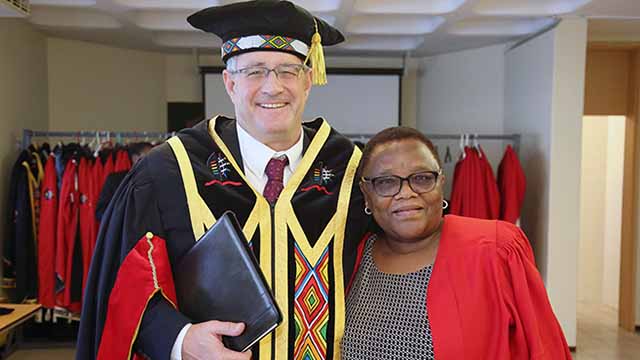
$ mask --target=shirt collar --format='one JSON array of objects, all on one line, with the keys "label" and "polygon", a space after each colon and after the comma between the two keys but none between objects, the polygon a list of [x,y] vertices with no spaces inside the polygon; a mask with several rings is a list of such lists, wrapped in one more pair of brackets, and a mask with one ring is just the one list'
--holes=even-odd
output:
[{"label": "shirt collar", "polygon": [[275,151],[252,136],[245,130],[236,121],[236,125],[240,150],[244,166],[258,176],[262,176],[270,159],[277,156],[285,155],[288,157],[290,171],[294,173],[302,157],[303,147],[303,131],[301,127],[300,137],[297,142],[290,148],[284,151]]}]

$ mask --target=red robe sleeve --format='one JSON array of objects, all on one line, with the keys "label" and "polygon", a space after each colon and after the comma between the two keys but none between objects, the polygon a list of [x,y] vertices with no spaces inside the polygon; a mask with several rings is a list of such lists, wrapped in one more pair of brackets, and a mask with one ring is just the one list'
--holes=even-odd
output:
[{"label": "red robe sleeve", "polygon": [[[134,351],[133,347],[143,314],[150,300],[156,293],[160,294],[175,307],[177,303],[174,283],[165,243],[163,239],[148,232],[128,254],[121,265],[113,288],[110,294],[106,319],[98,352],[97,359],[130,359]],[[134,359],[143,358],[137,355]]]},{"label": "red robe sleeve", "polygon": [[498,185],[501,197],[500,219],[514,223],[518,220],[523,202],[526,188],[526,178],[516,153],[509,144],[498,168]]},{"label": "red robe sleeve", "polygon": [[499,222],[497,229],[498,270],[499,290],[502,294],[504,303],[510,316],[510,347],[512,359],[543,359],[547,360],[564,359],[572,359],[566,340],[549,301],[545,287],[536,267],[531,247],[523,232],[519,228],[504,222]]}]

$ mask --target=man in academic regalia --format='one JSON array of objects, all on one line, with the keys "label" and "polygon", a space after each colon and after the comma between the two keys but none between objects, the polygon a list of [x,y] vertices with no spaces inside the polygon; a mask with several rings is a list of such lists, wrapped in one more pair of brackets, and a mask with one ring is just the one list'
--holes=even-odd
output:
[{"label": "man in academic regalia", "polygon": [[[262,0],[209,8],[192,15],[187,20],[195,27],[217,35],[223,39],[222,58],[227,67],[223,74],[226,89],[235,107],[235,119],[219,116],[183,131],[166,143],[155,148],[135,166],[120,187],[104,216],[88,279],[77,350],[77,359],[127,359],[133,356],[144,356],[154,359],[299,359],[339,359],[339,344],[344,328],[344,291],[354,267],[357,244],[364,234],[366,221],[355,175],[361,152],[347,139],[336,132],[321,118],[302,124],[302,113],[312,85],[326,82],[322,45],[331,45],[344,41],[340,32],[296,5],[286,1]],[[235,213],[282,311],[284,322],[245,354],[224,349],[220,336],[235,336],[243,332],[243,324],[212,321],[196,324],[180,312],[173,281],[182,257],[214,222],[228,209]]]}]

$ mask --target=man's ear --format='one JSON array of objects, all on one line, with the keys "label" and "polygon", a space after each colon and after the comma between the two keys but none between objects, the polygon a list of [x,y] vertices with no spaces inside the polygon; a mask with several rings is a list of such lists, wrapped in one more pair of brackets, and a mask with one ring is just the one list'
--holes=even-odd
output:
[{"label": "man's ear", "polygon": [[312,86],[312,71],[306,71],[304,75],[305,79],[305,84],[304,89],[307,95],[307,97],[309,93]]},{"label": "man's ear", "polygon": [[236,83],[231,73],[230,73],[225,69],[222,74],[223,74],[223,80],[225,87],[225,89],[230,98],[233,99],[235,95],[235,85]]}]

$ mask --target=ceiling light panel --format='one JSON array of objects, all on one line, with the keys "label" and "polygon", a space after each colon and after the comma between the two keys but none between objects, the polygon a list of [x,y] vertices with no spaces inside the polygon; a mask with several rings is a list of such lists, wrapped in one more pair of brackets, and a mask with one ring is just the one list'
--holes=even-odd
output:
[{"label": "ceiling light panel", "polygon": [[354,7],[357,12],[373,14],[445,14],[455,11],[468,0],[432,0],[428,1],[424,0],[356,0]]},{"label": "ceiling light panel", "polygon": [[482,15],[505,16],[545,16],[569,13],[575,11],[593,0],[478,0],[473,10],[477,13]]},{"label": "ceiling light panel", "polygon": [[333,26],[335,26],[336,18],[335,16],[329,15],[323,15],[319,14],[321,15],[317,15],[317,17],[323,20],[329,24]]},{"label": "ceiling light panel", "polygon": [[553,24],[555,20],[551,18],[540,18],[536,19],[472,19],[462,20],[455,23],[448,27],[447,31],[451,34],[457,35],[476,36],[503,36],[508,37],[525,35],[535,33]]},{"label": "ceiling light panel", "polygon": [[424,34],[433,32],[436,29],[445,21],[444,18],[436,16],[414,15],[359,15],[351,18],[346,27],[346,32],[352,34],[406,35]]},{"label": "ceiling light panel", "polygon": [[186,20],[189,15],[193,12],[190,10],[175,10],[171,11],[153,10],[146,10],[142,11],[138,11],[133,18],[133,22],[138,26],[145,29],[156,30],[173,30],[184,31],[195,30]]},{"label": "ceiling light panel", "polygon": [[77,8],[68,8],[50,7],[42,8],[38,7],[33,9],[29,21],[37,25],[67,28],[103,29],[114,29],[122,27],[121,23],[113,17],[93,10]]},{"label": "ceiling light panel", "polygon": [[313,13],[320,12],[331,12],[339,9],[341,5],[341,0],[293,0],[294,3],[304,8]]},{"label": "ceiling light panel", "polygon": [[208,7],[220,5],[221,1],[211,0],[183,0],[179,1],[171,0],[115,0],[115,2],[123,6],[133,9],[172,9],[195,10],[203,9]]},{"label": "ceiling light panel", "polygon": [[167,32],[163,33],[158,33],[153,36],[153,41],[158,45],[170,47],[185,48],[200,48],[213,49],[221,47],[221,40],[215,36],[206,33],[192,32]]},{"label": "ceiling light panel", "polygon": [[80,7],[88,7],[96,5],[96,0],[31,0],[31,5],[40,5],[57,6]]},{"label": "ceiling light panel", "polygon": [[358,36],[351,36],[342,44],[338,45],[340,48],[352,50],[367,50],[390,51],[404,51],[413,50],[420,46],[424,40],[424,37],[412,36],[372,36],[360,35]]}]

